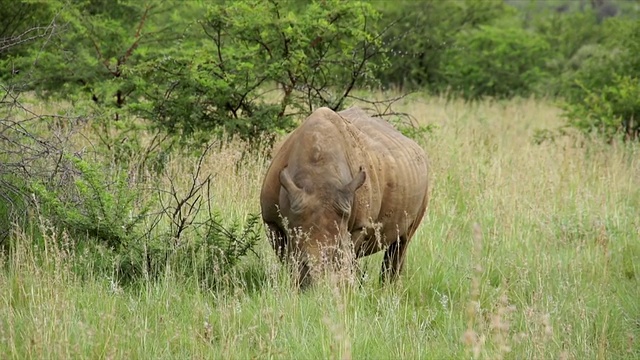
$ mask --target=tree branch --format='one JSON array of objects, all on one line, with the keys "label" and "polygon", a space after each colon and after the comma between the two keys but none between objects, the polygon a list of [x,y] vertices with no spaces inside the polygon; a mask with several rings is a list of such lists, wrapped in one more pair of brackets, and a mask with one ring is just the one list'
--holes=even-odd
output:
[{"label": "tree branch", "polygon": [[134,36],[134,41],[130,47],[127,50],[123,56],[119,58],[118,63],[118,69],[117,71],[119,77],[120,71],[119,66],[125,64],[132,54],[134,50],[138,47],[141,37],[141,31],[148,17],[149,11],[155,7],[152,5],[146,5],[144,12],[137,27],[136,32]]}]

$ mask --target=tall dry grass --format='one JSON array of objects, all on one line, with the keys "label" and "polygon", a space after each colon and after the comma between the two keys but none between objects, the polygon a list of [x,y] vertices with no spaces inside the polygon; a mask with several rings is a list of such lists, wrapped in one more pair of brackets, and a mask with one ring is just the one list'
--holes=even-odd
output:
[{"label": "tall dry grass", "polygon": [[[550,102],[531,99],[470,104],[435,98],[413,97],[395,109],[413,114],[420,124],[436,125],[421,141],[431,161],[432,197],[427,214],[409,250],[405,271],[399,283],[382,288],[377,282],[381,253],[362,260],[363,282],[353,286],[329,279],[303,294],[293,290],[289,274],[279,265],[266,240],[256,248],[257,256],[246,259],[224,290],[205,290],[170,273],[161,281],[125,290],[98,274],[80,279],[70,270],[76,254],[55,249],[43,263],[31,248],[28,236],[16,229],[17,251],[3,259],[0,284],[0,349],[1,358],[396,358],[632,359],[640,357],[640,236],[639,147],[616,144],[612,146],[571,136],[538,145],[532,141],[535,129],[551,129],[563,124],[558,110]],[[236,143],[212,152],[205,161],[204,174],[212,174],[214,203],[225,213],[238,218],[259,210],[258,194],[267,163],[261,158],[235,171],[242,152]],[[194,165],[193,160],[177,157],[169,160],[168,174],[179,187],[188,185],[184,177]],[[51,232],[42,231],[51,244],[65,244]],[[247,277],[258,278],[259,287],[244,286]]]}]

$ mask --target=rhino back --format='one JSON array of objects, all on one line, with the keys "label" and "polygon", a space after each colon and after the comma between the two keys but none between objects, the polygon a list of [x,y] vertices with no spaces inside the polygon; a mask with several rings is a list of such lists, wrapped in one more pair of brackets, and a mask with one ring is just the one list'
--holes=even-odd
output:
[{"label": "rhino back", "polygon": [[361,138],[359,142],[365,149],[366,163],[370,164],[371,182],[370,195],[357,194],[358,213],[356,222],[365,227],[370,218],[382,225],[384,234],[391,241],[397,237],[405,234],[415,221],[420,221],[428,202],[428,164],[425,152],[418,144],[403,135],[384,120],[368,116],[365,112],[357,108],[352,108],[339,113],[358,129]]}]

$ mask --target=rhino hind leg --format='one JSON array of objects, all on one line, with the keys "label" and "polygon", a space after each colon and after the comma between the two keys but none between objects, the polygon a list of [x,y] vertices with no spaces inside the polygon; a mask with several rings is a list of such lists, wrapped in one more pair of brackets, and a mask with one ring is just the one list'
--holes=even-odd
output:
[{"label": "rhino hind leg", "polygon": [[403,268],[405,256],[409,241],[406,236],[401,236],[399,239],[390,245],[385,252],[381,272],[381,278],[380,276],[381,283],[393,282],[398,278]]},{"label": "rhino hind leg", "polygon": [[407,247],[410,241],[414,235],[421,220],[425,212],[425,206],[422,210],[417,218],[410,226],[406,234],[399,237],[398,240],[391,244],[387,249],[384,256],[381,272],[381,281],[382,283],[395,281],[403,270]]}]

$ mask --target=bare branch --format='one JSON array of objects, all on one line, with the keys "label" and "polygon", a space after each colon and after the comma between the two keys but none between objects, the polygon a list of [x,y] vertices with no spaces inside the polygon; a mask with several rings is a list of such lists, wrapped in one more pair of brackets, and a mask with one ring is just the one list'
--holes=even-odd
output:
[{"label": "bare branch", "polygon": [[55,30],[55,23],[52,23],[46,26],[35,27],[27,30],[21,34],[13,37],[6,38],[0,39],[0,52],[7,50],[12,47],[28,42],[41,38],[46,37]]},{"label": "bare branch", "polygon": [[364,110],[372,112],[371,117],[387,117],[396,116],[402,118],[408,119],[408,125],[416,129],[418,122],[414,115],[408,113],[395,111],[391,108],[395,103],[415,93],[416,92],[411,92],[388,99],[380,100],[370,100],[351,95],[347,96],[350,98],[370,105],[373,107],[363,107]]}]

